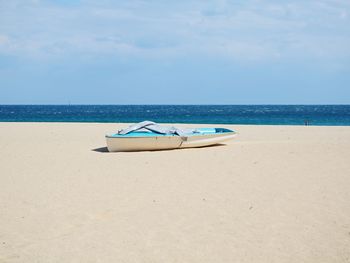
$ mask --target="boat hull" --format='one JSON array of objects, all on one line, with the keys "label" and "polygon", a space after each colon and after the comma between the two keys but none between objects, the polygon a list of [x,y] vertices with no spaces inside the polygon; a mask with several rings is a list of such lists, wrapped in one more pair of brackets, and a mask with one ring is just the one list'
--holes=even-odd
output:
[{"label": "boat hull", "polygon": [[234,138],[237,134],[234,132],[226,132],[224,133],[208,134],[183,137],[171,135],[171,136],[138,137],[120,137],[106,136],[107,147],[110,152],[133,151],[147,151],[160,150],[173,149],[186,148],[201,147],[213,145],[221,143]]}]

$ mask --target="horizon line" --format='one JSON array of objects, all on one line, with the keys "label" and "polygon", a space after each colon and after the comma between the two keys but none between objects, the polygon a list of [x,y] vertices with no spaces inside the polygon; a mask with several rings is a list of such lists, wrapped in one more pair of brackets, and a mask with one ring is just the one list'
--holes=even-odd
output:
[{"label": "horizon line", "polygon": [[252,104],[88,104],[82,103],[74,104],[70,103],[66,104],[39,104],[35,103],[33,104],[0,104],[0,106],[350,106],[350,103],[346,104],[342,103],[336,104],[338,103],[333,103],[329,104],[325,103],[320,104],[314,103],[316,104],[298,104],[290,103],[286,104],[272,103],[264,103],[258,104],[260,103]]}]

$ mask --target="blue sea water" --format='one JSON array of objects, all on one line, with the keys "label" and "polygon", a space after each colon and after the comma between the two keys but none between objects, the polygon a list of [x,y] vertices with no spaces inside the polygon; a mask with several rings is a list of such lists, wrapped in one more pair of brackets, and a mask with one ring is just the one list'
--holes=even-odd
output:
[{"label": "blue sea water", "polygon": [[195,123],[218,124],[247,124],[270,125],[304,125],[306,120],[312,125],[332,125],[336,126],[341,125],[350,126],[350,105],[0,105],[0,122],[116,122],[131,123],[146,120],[150,120],[161,123]]}]

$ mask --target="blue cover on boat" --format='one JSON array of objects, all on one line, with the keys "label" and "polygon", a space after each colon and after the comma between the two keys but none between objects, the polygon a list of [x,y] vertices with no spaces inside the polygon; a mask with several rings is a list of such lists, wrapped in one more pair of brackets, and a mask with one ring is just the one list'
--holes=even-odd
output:
[{"label": "blue cover on boat", "polygon": [[171,135],[186,136],[190,135],[194,133],[198,133],[198,130],[194,129],[181,129],[174,127],[162,126],[150,121],[144,121],[139,123],[129,126],[129,127],[118,132],[119,135],[124,135],[129,134],[133,132],[146,129],[155,133],[167,135]]}]

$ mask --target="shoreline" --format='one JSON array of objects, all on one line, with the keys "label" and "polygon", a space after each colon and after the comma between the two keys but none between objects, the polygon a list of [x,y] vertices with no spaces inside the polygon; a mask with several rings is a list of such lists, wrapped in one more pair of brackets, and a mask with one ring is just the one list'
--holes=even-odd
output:
[{"label": "shoreline", "polygon": [[[174,123],[166,122],[157,122],[157,124],[164,125],[170,125],[177,126],[175,125],[185,126],[187,125],[191,127],[198,125],[202,127],[206,125],[219,127],[222,126],[255,127],[265,127],[263,126],[270,127],[276,126],[287,127],[339,127],[350,128],[350,125],[305,125],[299,124],[301,125],[293,124],[234,124],[212,123],[184,123],[178,122]],[[0,121],[0,124],[28,124],[82,124],[93,125],[91,124],[104,125],[109,125],[114,124],[118,126],[123,126],[134,124],[133,122],[78,122],[74,121],[70,122],[60,121],[55,122],[51,121],[41,121],[43,122],[37,121]]]}]

